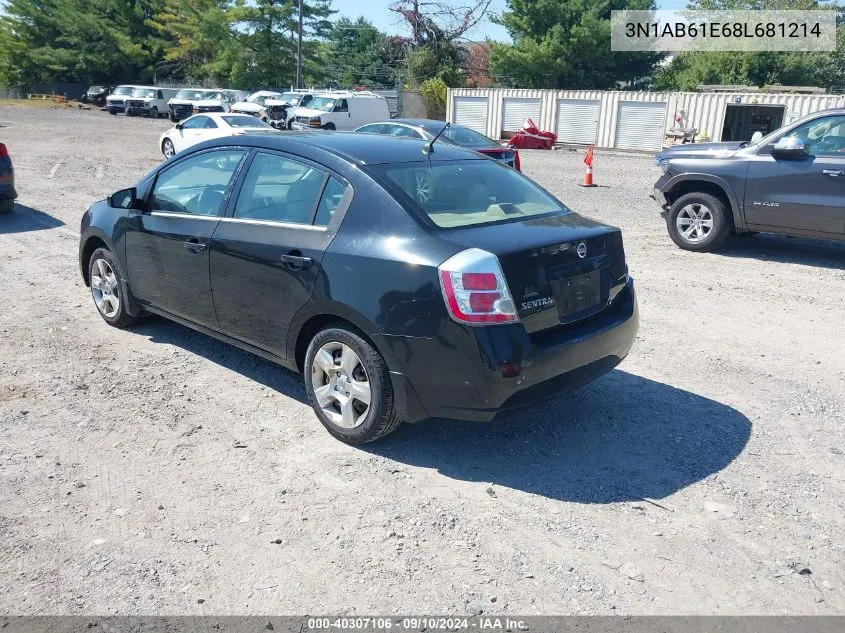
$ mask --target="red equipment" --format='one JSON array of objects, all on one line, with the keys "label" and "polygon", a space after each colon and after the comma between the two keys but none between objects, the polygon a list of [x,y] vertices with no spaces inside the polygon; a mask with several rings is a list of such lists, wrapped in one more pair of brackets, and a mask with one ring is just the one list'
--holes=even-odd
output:
[{"label": "red equipment", "polygon": [[525,118],[522,129],[518,131],[514,137],[509,140],[508,146],[512,148],[525,149],[552,149],[556,141],[557,137],[553,132],[544,131],[540,131],[530,118]]}]

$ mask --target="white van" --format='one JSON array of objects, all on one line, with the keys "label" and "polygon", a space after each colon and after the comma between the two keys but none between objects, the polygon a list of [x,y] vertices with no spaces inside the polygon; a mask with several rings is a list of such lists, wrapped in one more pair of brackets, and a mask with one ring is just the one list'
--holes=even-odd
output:
[{"label": "white van", "polygon": [[141,115],[156,119],[163,115],[168,113],[168,103],[177,93],[177,89],[161,88],[150,86],[141,86],[134,89],[131,95],[125,102],[125,112],[127,116],[132,116]]},{"label": "white van", "polygon": [[281,96],[281,93],[272,91],[259,91],[249,95],[246,99],[233,104],[231,108],[231,112],[253,115],[263,120],[267,121],[267,110],[265,104],[268,99],[273,99]]},{"label": "white van", "polygon": [[174,97],[168,101],[169,117],[171,121],[177,122],[190,116],[193,114],[193,107],[194,103],[202,99],[207,90],[202,88],[183,88],[178,91]]},{"label": "white van", "polygon": [[125,113],[125,100],[130,97],[134,89],[140,86],[132,85],[118,85],[106,99],[106,108],[110,114],[115,115],[119,113]]},{"label": "white van", "polygon": [[298,107],[293,111],[294,120],[292,124],[293,129],[353,130],[364,124],[390,118],[389,106],[386,98],[369,91],[347,91],[316,94],[305,107]]},{"label": "white van", "polygon": [[204,91],[201,99],[194,102],[192,110],[194,114],[200,113],[217,112],[229,112],[233,103],[227,91],[220,89],[211,89]]}]

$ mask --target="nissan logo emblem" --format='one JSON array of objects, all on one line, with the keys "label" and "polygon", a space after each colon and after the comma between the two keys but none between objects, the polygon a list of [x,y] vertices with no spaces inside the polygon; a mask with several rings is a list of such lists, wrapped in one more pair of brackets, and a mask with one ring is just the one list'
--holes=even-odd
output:
[{"label": "nissan logo emblem", "polygon": [[585,258],[587,254],[587,247],[585,243],[584,242],[580,242],[577,246],[576,251],[578,255],[581,259]]}]

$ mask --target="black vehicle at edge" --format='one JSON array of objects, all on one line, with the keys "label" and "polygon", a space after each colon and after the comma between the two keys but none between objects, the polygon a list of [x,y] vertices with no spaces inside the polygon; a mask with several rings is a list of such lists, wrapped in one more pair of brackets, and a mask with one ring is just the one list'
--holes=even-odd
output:
[{"label": "black vehicle at edge", "polygon": [[[161,315],[305,374],[306,389],[317,416],[331,434],[348,443],[372,442],[400,424],[435,417],[488,421],[500,411],[529,405],[584,384],[611,370],[629,353],[638,328],[638,308],[619,230],[576,215],[518,172],[466,149],[411,140],[355,134],[307,132],[293,135],[253,134],[205,142],[169,159],[131,188],[92,205],[82,218],[79,254],[82,274],[104,319],[113,326],[126,327],[146,312]],[[429,211],[442,201],[463,200],[468,190],[486,202],[470,218],[492,220],[461,227],[461,214]],[[553,210],[529,216],[504,198],[520,187],[535,201],[552,201]],[[171,183],[206,177],[220,166],[232,175],[223,185],[206,185],[186,193]],[[301,199],[310,200],[297,223],[254,219],[270,208],[291,213]],[[319,186],[314,197],[301,195],[316,173]],[[172,211],[179,208],[201,209],[205,215]],[[498,203],[488,189],[500,182]],[[268,199],[285,189],[283,203]],[[275,161],[281,169],[261,170]],[[490,179],[472,185],[472,176]]]},{"label": "black vehicle at edge", "polygon": [[652,196],[662,207],[670,237],[681,248],[694,251],[709,251],[721,245],[731,233],[748,236],[760,232],[845,241],[845,109],[833,109],[810,114],[754,142],[732,142],[677,145],[657,154],[656,163],[664,173],[655,183]]}]

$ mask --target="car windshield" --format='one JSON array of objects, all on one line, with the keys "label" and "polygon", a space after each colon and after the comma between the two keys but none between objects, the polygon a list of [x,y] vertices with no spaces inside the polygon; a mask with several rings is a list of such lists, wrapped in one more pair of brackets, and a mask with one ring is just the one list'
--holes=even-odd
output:
[{"label": "car windshield", "polygon": [[[491,139],[475,131],[465,127],[457,125],[451,125],[444,130],[440,138],[459,146],[471,148],[477,148],[488,147],[495,144]],[[442,128],[443,123],[440,127],[426,126],[423,128],[431,134],[436,135]]]},{"label": "car windshield", "polygon": [[135,97],[143,98],[147,97],[151,98],[155,98],[156,94],[156,89],[136,89],[132,91],[132,96]]},{"label": "car windshield", "polygon": [[273,95],[254,93],[247,98],[247,102],[256,104],[260,105],[264,105],[266,100],[270,98],[275,98],[275,96]]},{"label": "car windshield", "polygon": [[308,105],[308,107],[325,112],[329,112],[333,109],[336,102],[336,98],[322,97],[315,97]]},{"label": "car windshield", "polygon": [[274,129],[270,125],[253,116],[223,116],[222,118],[230,127],[237,128],[265,128]]},{"label": "car windshield", "polygon": [[207,91],[202,94],[201,99],[206,100],[216,100],[218,101],[223,100],[223,94],[219,92],[211,91]]},{"label": "car windshield", "polygon": [[134,89],[130,86],[120,86],[115,89],[114,94],[117,95],[131,95]]},{"label": "car windshield", "polygon": [[88,92],[91,93],[99,93],[105,91],[104,87],[95,85],[89,87]]},{"label": "car windshield", "polygon": [[279,97],[275,97],[275,99],[285,101],[295,106],[297,106],[303,95],[296,93],[284,93]]},{"label": "car windshield", "polygon": [[523,219],[553,213],[569,213],[567,208],[529,179],[513,169],[493,161],[479,160],[442,162],[422,162],[372,166],[371,170],[401,192],[401,197],[406,198],[437,225],[446,228],[456,228]]},{"label": "car windshield", "polygon": [[204,93],[202,90],[194,89],[182,89],[177,92],[176,97],[178,99],[193,100],[197,100],[201,99]]}]

